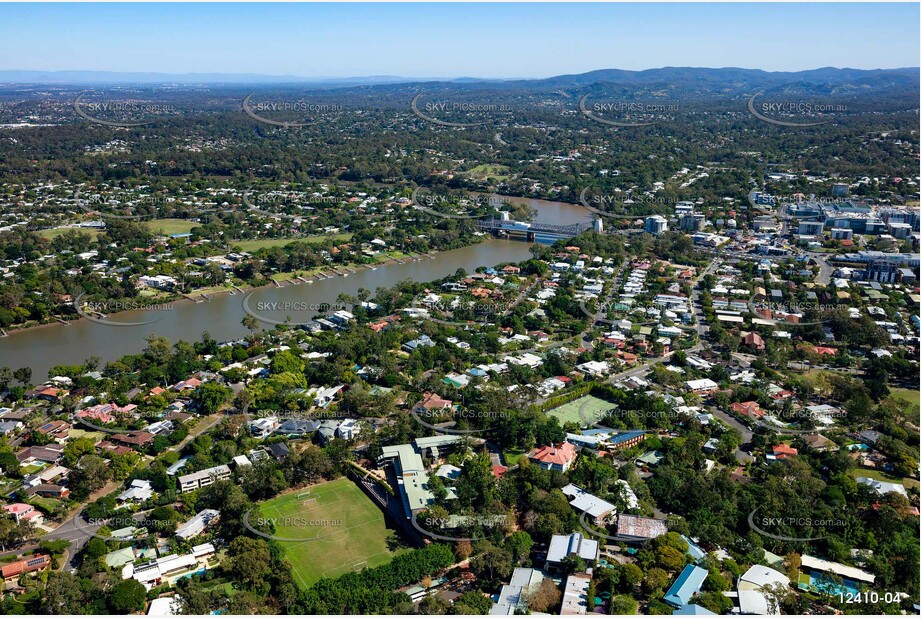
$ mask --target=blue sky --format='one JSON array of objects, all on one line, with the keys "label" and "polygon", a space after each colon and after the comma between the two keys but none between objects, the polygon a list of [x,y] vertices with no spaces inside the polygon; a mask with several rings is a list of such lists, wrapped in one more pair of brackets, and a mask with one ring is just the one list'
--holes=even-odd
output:
[{"label": "blue sky", "polygon": [[394,75],[414,77],[542,77],[604,68],[641,69],[668,66],[743,67],[779,71],[824,67],[889,68],[919,65],[919,7],[918,3],[714,4],[15,4],[0,4],[0,69],[251,73],[305,76],[343,76]]}]

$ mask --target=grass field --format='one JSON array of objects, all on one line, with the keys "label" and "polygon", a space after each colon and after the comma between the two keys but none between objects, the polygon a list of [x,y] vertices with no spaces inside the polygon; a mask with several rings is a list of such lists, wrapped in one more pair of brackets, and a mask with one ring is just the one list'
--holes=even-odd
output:
[{"label": "grass field", "polygon": [[898,388],[891,389],[890,396],[896,399],[902,400],[912,404],[917,408],[921,403],[921,391]]},{"label": "grass field", "polygon": [[[297,241],[310,243],[313,242],[318,242],[331,237],[323,235],[310,236],[295,238],[265,239],[259,240],[243,240],[229,241],[232,246],[236,249],[247,252],[252,252],[262,248],[281,247]],[[342,233],[331,236],[335,242],[346,241],[351,238],[351,233]]]},{"label": "grass field", "polygon": [[[588,421],[596,421],[603,417],[605,412],[609,410],[613,407],[611,403],[602,399],[590,395],[586,395],[571,402],[562,405],[547,411],[548,415],[556,417],[562,425],[568,422],[572,422],[584,427],[588,424]],[[580,415],[580,408],[582,412]]]},{"label": "grass field", "polygon": [[495,178],[498,180],[506,180],[509,176],[509,167],[503,165],[483,164],[473,168],[466,173],[469,175],[485,179],[491,177]]},{"label": "grass field", "polygon": [[72,228],[62,227],[60,228],[56,228],[37,231],[37,234],[42,237],[51,240],[61,235],[67,231],[76,231],[93,237],[94,238],[103,233],[99,230],[88,228]]},{"label": "grass field", "polygon": [[261,516],[275,523],[275,536],[305,540],[300,542],[286,541],[281,542],[299,584],[306,588],[323,577],[333,577],[366,567],[373,567],[388,563],[396,554],[388,550],[387,539],[394,533],[386,528],[382,511],[348,478],[333,481],[280,496],[259,505]]},{"label": "grass field", "polygon": [[174,219],[169,218],[165,219],[156,219],[148,221],[144,221],[143,225],[151,232],[161,233],[166,235],[191,232],[192,228],[202,225],[200,223],[183,219]]}]

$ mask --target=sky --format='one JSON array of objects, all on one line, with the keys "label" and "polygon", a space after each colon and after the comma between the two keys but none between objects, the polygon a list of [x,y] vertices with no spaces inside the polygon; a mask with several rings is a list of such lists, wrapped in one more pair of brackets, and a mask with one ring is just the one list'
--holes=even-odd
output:
[{"label": "sky", "polygon": [[829,66],[867,69],[919,66],[919,3],[634,4],[114,4],[0,4],[0,70],[88,70],[181,73],[251,73],[308,77],[360,77],[383,74],[410,77],[542,77],[607,68],[638,70],[668,66],[759,68],[770,71],[794,71]]}]

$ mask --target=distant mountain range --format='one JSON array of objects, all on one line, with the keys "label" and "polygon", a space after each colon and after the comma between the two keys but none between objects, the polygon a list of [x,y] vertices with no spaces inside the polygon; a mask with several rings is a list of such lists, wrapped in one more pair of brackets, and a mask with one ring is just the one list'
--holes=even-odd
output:
[{"label": "distant mountain range", "polygon": [[827,67],[795,72],[770,72],[757,69],[725,68],[665,67],[638,71],[609,69],[537,79],[440,78],[414,78],[386,75],[359,77],[302,77],[287,75],[269,75],[249,73],[198,73],[178,74],[145,72],[0,70],[0,84],[61,85],[97,85],[101,86],[126,85],[182,84],[189,85],[303,85],[321,88],[410,85],[416,83],[438,83],[455,86],[508,87],[520,90],[577,87],[601,83],[636,86],[675,83],[710,90],[715,88],[746,89],[793,85],[808,86],[820,84],[830,88],[839,85],[879,87],[915,84],[919,82],[919,68],[876,69],[872,70]]},{"label": "distant mountain range", "polygon": [[412,78],[385,75],[360,77],[302,77],[290,75],[272,75],[248,73],[194,73],[178,74],[150,72],[70,71],[0,70],[0,83],[29,84],[77,85],[160,84],[243,84],[252,85],[305,84],[321,86],[350,86],[439,81],[454,82],[469,81],[470,78]]}]

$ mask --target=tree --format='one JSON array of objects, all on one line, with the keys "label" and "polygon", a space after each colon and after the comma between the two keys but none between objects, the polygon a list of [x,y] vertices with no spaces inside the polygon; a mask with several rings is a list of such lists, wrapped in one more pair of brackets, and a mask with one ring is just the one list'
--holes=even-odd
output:
[{"label": "tree", "polygon": [[73,614],[80,614],[85,613],[87,600],[79,578],[67,572],[50,572],[40,606],[41,613],[50,615]]},{"label": "tree", "polygon": [[122,614],[135,612],[143,610],[146,602],[146,589],[141,583],[134,579],[129,579],[118,582],[107,596],[109,606],[113,613]]},{"label": "tree", "polygon": [[484,453],[480,453],[465,461],[456,488],[459,501],[463,506],[485,507],[493,504],[497,500],[496,479],[492,472],[492,465],[488,455]]},{"label": "tree", "polygon": [[242,537],[236,537],[228,546],[228,559],[223,562],[222,566],[229,576],[242,587],[260,595],[264,595],[268,592],[270,585],[268,579],[270,572],[270,554],[268,545],[265,540]]},{"label": "tree", "polygon": [[569,574],[585,572],[587,565],[584,559],[577,554],[573,553],[566,556],[561,562],[561,567],[564,573]]},{"label": "tree", "polygon": [[562,596],[561,592],[551,579],[545,578],[541,582],[537,590],[531,593],[527,599],[527,606],[532,612],[555,613],[551,611],[560,603]]},{"label": "tree", "polygon": [[419,614],[426,615],[445,615],[451,607],[448,601],[436,593],[426,596],[420,603],[418,609]]},{"label": "tree", "polygon": [[471,570],[476,576],[486,584],[496,584],[500,581],[506,579],[511,573],[513,568],[511,557],[508,552],[502,549],[491,546],[488,550],[474,557],[470,562]]},{"label": "tree", "polygon": [[528,557],[533,546],[534,542],[530,535],[525,531],[516,531],[509,536],[505,541],[505,546],[512,556],[513,561],[519,563],[524,559]]},{"label": "tree", "polygon": [[79,461],[70,474],[68,479],[74,499],[82,501],[95,491],[103,487],[111,478],[112,472],[103,459],[94,455],[85,455]]},{"label": "tree", "polygon": [[667,572],[659,568],[655,567],[647,572],[643,580],[643,590],[649,594],[662,590],[669,581],[669,576]]},{"label": "tree", "polygon": [[455,544],[454,553],[458,560],[464,560],[468,558],[473,552],[473,548],[470,541],[464,540],[465,541],[460,541]]},{"label": "tree", "polygon": [[626,585],[626,590],[631,590],[643,580],[643,571],[636,565],[628,562],[620,567],[622,585]]},{"label": "tree", "polygon": [[225,404],[230,401],[233,392],[230,388],[223,386],[216,382],[210,381],[203,384],[194,391],[192,398],[197,405],[199,410],[209,415],[215,413]]},{"label": "tree", "polygon": [[452,607],[450,613],[457,615],[487,615],[493,604],[490,598],[480,593],[470,591],[465,592],[455,599]]},{"label": "tree", "polygon": [[637,610],[637,602],[631,595],[616,595],[611,600],[608,613],[612,615],[634,615]]}]

